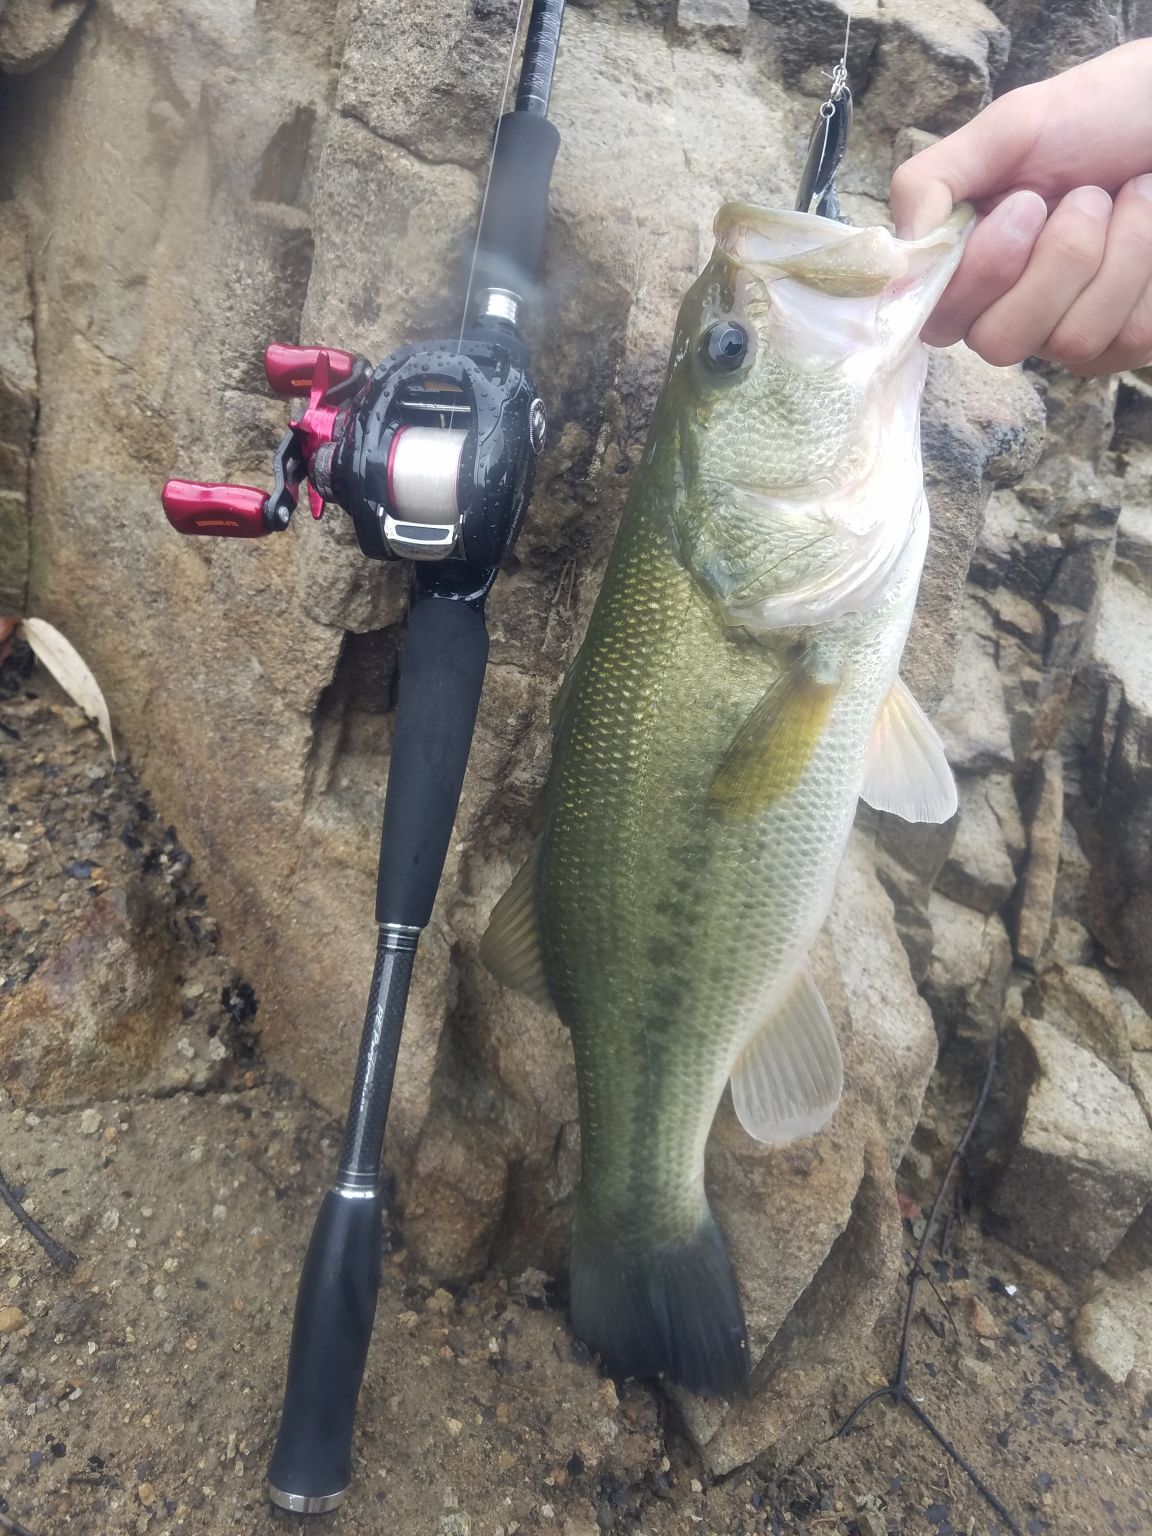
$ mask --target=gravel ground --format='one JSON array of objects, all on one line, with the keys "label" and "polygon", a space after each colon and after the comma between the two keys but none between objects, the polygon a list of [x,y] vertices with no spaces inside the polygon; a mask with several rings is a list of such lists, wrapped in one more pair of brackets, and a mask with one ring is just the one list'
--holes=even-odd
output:
[{"label": "gravel ground", "polygon": [[[9,1214],[0,1209],[0,1512],[34,1535],[226,1536],[281,1531],[295,1521],[268,1510],[261,1485],[276,1421],[299,1262],[338,1146],[339,1128],[260,1059],[258,1002],[229,966],[175,830],[162,827],[128,769],[111,770],[99,738],[16,656],[0,675],[0,853],[0,1010],[15,1003],[110,891],[139,887],[157,912],[175,974],[150,1061],[129,1092],[46,1105],[15,1091],[0,1104],[0,1167],[31,1213],[79,1258],[64,1274]],[[831,1439],[840,1420],[895,1367],[906,1282],[896,1279],[889,1315],[844,1372],[822,1444],[785,1478],[755,1467],[714,1482],[694,1458],[663,1395],[645,1385],[614,1386],[571,1339],[554,1284],[545,1275],[495,1276],[455,1294],[418,1270],[396,1232],[387,1261],[359,1417],[353,1489],[344,1507],[315,1526],[348,1536],[388,1533],[441,1536],[595,1536],[601,1531],[939,1536],[1007,1530],[912,1416],[877,1403],[847,1438]],[[1055,1278],[984,1235],[970,1214],[921,1291],[912,1342],[911,1389],[1029,1534],[1152,1532],[1152,1413],[1149,1403],[1107,1394],[1085,1377],[1071,1353],[1074,1301]]]}]

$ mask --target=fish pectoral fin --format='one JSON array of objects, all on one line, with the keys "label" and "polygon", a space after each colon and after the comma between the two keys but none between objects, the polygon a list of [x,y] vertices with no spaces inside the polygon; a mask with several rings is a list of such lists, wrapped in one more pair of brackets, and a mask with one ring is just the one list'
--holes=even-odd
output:
[{"label": "fish pectoral fin", "polygon": [[816,1132],[830,1119],[841,1098],[843,1087],[843,1061],[831,1018],[809,971],[804,967],[798,971],[771,1016],[743,1052],[731,1077],[733,1104],[741,1124],[754,1139],[769,1144],[784,1143]]},{"label": "fish pectoral fin", "polygon": [[825,727],[839,685],[812,678],[803,655],[784,672],[752,712],[730,744],[716,772],[708,794],[709,806],[726,820],[750,819],[777,803],[796,787]]},{"label": "fish pectoral fin", "polygon": [[479,952],[482,963],[505,986],[523,993],[543,1007],[552,1009],[554,1005],[545,975],[536,908],[536,879],[539,849],[535,848],[493,910],[488,927],[481,940]]},{"label": "fish pectoral fin", "polygon": [[877,717],[866,753],[861,797],[875,809],[890,812],[912,822],[943,822],[951,819],[958,807],[956,785],[939,736],[902,680],[897,677]]}]

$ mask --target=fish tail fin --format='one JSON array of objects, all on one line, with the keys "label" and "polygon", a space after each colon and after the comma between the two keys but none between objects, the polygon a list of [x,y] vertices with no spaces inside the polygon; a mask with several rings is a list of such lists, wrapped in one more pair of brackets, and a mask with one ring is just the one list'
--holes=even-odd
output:
[{"label": "fish tail fin", "polygon": [[570,1265],[570,1307],[573,1330],[599,1356],[608,1372],[621,1379],[661,1375],[701,1396],[735,1397],[746,1388],[749,1372],[747,1333],[740,1297],[722,1235],[709,1211],[695,1234],[686,1240],[636,1247],[634,1238],[625,1244],[607,1224],[576,1214]]}]

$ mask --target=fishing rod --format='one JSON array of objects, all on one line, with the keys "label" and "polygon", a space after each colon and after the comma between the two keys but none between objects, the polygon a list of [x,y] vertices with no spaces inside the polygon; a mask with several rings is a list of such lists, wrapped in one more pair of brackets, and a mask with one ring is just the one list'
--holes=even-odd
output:
[{"label": "fishing rod", "polygon": [[401,347],[373,369],[364,358],[339,349],[272,345],[264,355],[268,383],[277,395],[307,399],[273,455],[274,489],[169,480],[161,496],[168,519],[182,534],[256,538],[287,529],[303,487],[315,518],[332,502],[351,515],[360,551],[370,559],[411,561],[410,603],[384,809],[376,899],[377,951],[338,1172],[319,1209],[298,1290],[280,1425],[268,1472],[268,1493],[275,1506],[298,1513],[324,1513],[340,1504],[349,1486],[355,1414],[380,1283],[383,1205],[381,1157],[398,1050],[419,936],[429,921],[458,806],[487,661],[486,598],[522,523],[546,429],[546,410],[531,381],[529,355],[519,333],[520,310],[534,295],[542,267],[550,178],[560,136],[547,114],[566,0],[533,0],[513,111],[505,111],[515,40],[493,145],[458,338]]}]

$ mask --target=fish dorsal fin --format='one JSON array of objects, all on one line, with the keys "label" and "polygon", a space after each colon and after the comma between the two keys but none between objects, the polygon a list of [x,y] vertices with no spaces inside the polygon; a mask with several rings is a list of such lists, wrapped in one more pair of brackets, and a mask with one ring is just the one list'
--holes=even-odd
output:
[{"label": "fish dorsal fin", "polygon": [[503,985],[523,993],[542,1006],[550,1009],[554,1006],[545,975],[536,906],[536,881],[539,853],[537,845],[493,910],[479,949],[481,961]]},{"label": "fish dorsal fin", "polygon": [[837,683],[817,681],[811,674],[802,654],[775,682],[738,731],[718,767],[709,792],[709,805],[726,820],[750,819],[773,806],[796,787],[821,736],[837,691]]},{"label": "fish dorsal fin", "polygon": [[830,1016],[808,969],[801,967],[765,1023],[741,1055],[731,1079],[733,1102],[738,1117],[745,1130],[759,1142],[780,1144],[814,1133],[827,1123],[839,1103],[844,1083],[841,1052]]},{"label": "fish dorsal fin", "polygon": [[945,822],[955,814],[958,804],[955,782],[939,736],[902,680],[897,677],[877,717],[866,753],[861,797],[875,809],[894,813],[911,822]]}]

